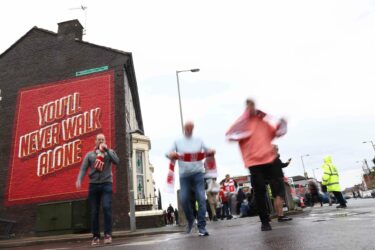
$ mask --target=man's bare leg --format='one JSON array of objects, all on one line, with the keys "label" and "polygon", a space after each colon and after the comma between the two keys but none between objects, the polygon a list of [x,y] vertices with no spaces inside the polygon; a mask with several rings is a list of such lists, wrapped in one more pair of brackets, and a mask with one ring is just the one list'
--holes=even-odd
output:
[{"label": "man's bare leg", "polygon": [[285,216],[284,217],[283,205],[284,201],[282,197],[278,196],[277,196],[274,201],[275,210],[278,217],[278,221],[281,222],[289,221],[293,219]]}]

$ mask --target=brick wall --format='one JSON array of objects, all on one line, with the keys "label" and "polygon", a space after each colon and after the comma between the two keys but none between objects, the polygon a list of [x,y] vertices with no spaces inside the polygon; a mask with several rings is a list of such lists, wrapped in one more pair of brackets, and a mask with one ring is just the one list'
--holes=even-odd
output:
[{"label": "brick wall", "polygon": [[[125,115],[124,73],[126,68],[132,67],[131,56],[126,54],[78,41],[61,39],[55,34],[35,28],[30,31],[8,51],[0,56],[0,87],[2,91],[3,98],[0,104],[0,209],[0,217],[16,220],[18,224],[15,228],[15,233],[19,236],[34,233],[36,218],[36,204],[4,206],[9,164],[11,157],[13,122],[16,111],[17,93],[20,88],[28,87],[67,79],[75,77],[75,72],[83,70],[108,65],[110,70],[114,70],[114,84],[115,144],[114,148],[119,156],[121,162],[116,171],[117,178],[116,187],[117,191],[113,198],[114,229],[129,229],[128,204],[127,168],[128,156],[126,151],[125,136],[126,132]],[[75,182],[75,178],[70,181]]]}]

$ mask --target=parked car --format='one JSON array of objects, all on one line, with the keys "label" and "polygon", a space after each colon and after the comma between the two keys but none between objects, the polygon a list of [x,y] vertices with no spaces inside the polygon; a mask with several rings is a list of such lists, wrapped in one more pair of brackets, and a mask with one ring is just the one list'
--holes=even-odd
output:
[{"label": "parked car", "polygon": [[373,198],[372,193],[372,191],[368,190],[366,191],[362,191],[362,198]]}]

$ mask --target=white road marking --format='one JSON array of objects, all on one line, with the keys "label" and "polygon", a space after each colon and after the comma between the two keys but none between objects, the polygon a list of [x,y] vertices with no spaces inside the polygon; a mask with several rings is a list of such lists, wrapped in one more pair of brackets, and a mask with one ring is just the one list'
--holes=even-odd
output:
[{"label": "white road marking", "polygon": [[184,234],[175,234],[174,236],[170,235],[167,237],[163,239],[157,239],[147,240],[135,242],[118,245],[115,247],[128,246],[132,246],[149,245],[156,244],[166,242],[171,240],[174,239],[186,237],[190,237],[188,235]]},{"label": "white road marking", "polygon": [[47,249],[42,249],[45,250],[66,250],[71,248],[45,248]]},{"label": "white road marking", "polygon": [[129,246],[144,245],[151,245],[157,243],[161,243],[169,241],[171,239],[164,239],[162,240],[155,240],[147,241],[139,242],[129,243],[121,245],[118,246]]}]

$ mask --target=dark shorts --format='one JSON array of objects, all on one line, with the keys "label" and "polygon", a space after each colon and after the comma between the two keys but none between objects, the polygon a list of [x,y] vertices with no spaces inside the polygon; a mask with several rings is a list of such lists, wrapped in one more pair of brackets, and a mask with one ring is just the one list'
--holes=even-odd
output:
[{"label": "dark shorts", "polygon": [[273,197],[276,198],[278,196],[285,198],[285,186],[283,178],[275,178],[277,179],[270,180],[270,186],[272,194]]},{"label": "dark shorts", "polygon": [[[274,198],[278,196],[285,198],[285,190],[283,176],[280,176],[280,174],[276,167],[275,167],[273,163],[269,163],[271,164],[267,164],[256,166],[254,166],[249,168],[250,172],[250,174],[254,177],[259,174],[260,171],[262,173],[265,182],[270,185],[271,191]],[[253,186],[254,186],[253,181],[254,183],[253,177],[252,179],[251,177],[252,185]]]}]

